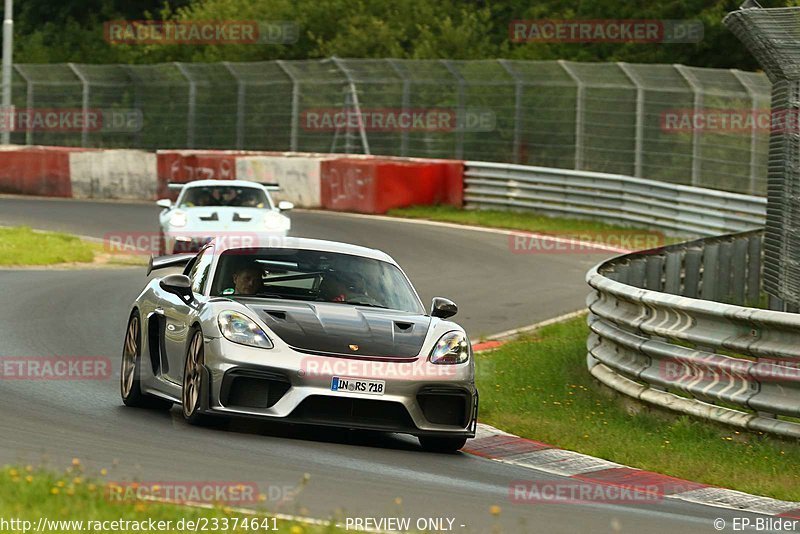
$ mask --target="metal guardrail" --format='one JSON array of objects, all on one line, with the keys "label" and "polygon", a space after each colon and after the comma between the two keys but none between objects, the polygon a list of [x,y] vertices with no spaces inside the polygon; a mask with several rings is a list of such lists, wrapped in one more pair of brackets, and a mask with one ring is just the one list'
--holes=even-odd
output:
[{"label": "metal guardrail", "polygon": [[767,200],[759,197],[643,179],[621,175],[510,164],[467,161],[465,165],[465,184],[464,199],[467,207],[503,209],[529,209],[552,215],[597,219],[604,222],[655,228],[676,234],[711,236],[763,227]]},{"label": "metal guardrail", "polygon": [[587,282],[594,290],[588,298],[590,335],[588,342],[587,364],[593,376],[611,388],[642,401],[704,419],[800,439],[800,362],[800,315],[738,305],[755,302],[759,299],[763,230],[713,238],[703,239],[617,257],[600,264],[587,273]]}]

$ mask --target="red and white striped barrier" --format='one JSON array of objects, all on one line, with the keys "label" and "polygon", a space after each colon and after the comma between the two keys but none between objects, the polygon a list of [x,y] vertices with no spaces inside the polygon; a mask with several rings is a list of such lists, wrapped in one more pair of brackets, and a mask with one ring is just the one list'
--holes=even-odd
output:
[{"label": "red and white striped barrier", "polygon": [[149,200],[174,196],[166,187],[169,182],[187,182],[204,179],[239,179],[280,184],[282,190],[274,195],[276,200],[289,200],[299,207],[384,214],[388,209],[412,205],[444,203],[461,206],[463,194],[463,163],[458,161],[324,154],[207,150],[160,150],[154,153],[140,150],[114,149],[107,150],[54,147],[5,146],[0,149],[0,193],[81,198]]}]

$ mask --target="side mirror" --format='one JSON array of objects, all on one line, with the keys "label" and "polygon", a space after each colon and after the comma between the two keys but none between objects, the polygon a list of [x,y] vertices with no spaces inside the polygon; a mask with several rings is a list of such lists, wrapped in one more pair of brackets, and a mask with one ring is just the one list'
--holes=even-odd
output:
[{"label": "side mirror", "polygon": [[291,202],[287,201],[280,201],[277,206],[280,211],[288,211],[293,209],[295,205]]},{"label": "side mirror", "polygon": [[191,285],[192,285],[191,279],[187,276],[182,274],[173,274],[165,277],[159,283],[160,287],[165,291],[176,295],[187,303],[192,301],[194,298]]},{"label": "side mirror", "polygon": [[168,199],[160,199],[155,203],[159,206],[165,209],[169,209],[172,208],[172,201]]},{"label": "side mirror", "polygon": [[430,316],[445,319],[451,317],[457,314],[458,308],[454,302],[448,299],[441,297],[435,297],[432,301]]}]

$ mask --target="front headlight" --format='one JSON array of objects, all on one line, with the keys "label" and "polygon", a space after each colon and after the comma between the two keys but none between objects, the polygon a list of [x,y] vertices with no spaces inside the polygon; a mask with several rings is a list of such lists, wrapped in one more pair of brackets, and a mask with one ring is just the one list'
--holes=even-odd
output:
[{"label": "front headlight", "polygon": [[434,364],[459,364],[467,362],[469,359],[471,349],[467,336],[461,332],[454,331],[445,334],[439,340],[431,352],[429,357],[429,361]]},{"label": "front headlight", "polygon": [[276,232],[279,231],[288,231],[290,228],[290,221],[287,217],[275,212],[269,212],[265,215],[264,224],[267,230]]},{"label": "front headlight", "polygon": [[187,223],[187,214],[182,211],[177,211],[170,217],[169,224],[174,227],[184,227]]},{"label": "front headlight", "polygon": [[262,328],[255,323],[252,319],[240,313],[232,311],[222,311],[218,317],[218,321],[221,332],[225,338],[235,343],[255,347],[268,349],[273,348],[273,344]]}]

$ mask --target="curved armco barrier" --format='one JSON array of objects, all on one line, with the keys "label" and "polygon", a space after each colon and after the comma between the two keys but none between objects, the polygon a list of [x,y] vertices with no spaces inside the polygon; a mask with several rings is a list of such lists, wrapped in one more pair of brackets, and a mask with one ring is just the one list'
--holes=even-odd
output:
[{"label": "curved armco barrier", "polygon": [[464,179],[465,184],[464,199],[467,206],[488,209],[528,209],[557,216],[589,218],[608,223],[642,226],[684,235],[712,236],[763,227],[766,208],[766,199],[759,197],[643,179],[614,174],[498,163],[466,161]]},{"label": "curved armco barrier", "polygon": [[760,292],[762,230],[705,239],[617,257],[601,264],[587,273],[587,282],[595,290],[588,298],[590,334],[588,342],[588,366],[592,375],[611,388],[642,401],[701,418],[754,430],[800,438],[800,424],[777,417],[800,418],[800,315],[742,306],[738,304],[759,302]]}]

